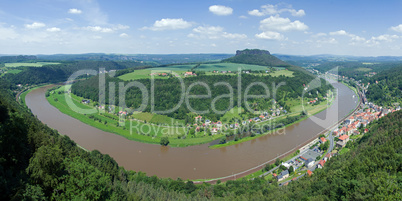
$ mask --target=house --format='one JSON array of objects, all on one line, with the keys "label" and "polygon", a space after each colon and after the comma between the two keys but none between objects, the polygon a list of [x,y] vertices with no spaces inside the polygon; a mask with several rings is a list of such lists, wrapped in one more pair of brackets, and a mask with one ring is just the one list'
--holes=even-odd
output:
[{"label": "house", "polygon": [[314,159],[310,158],[305,162],[305,163],[308,168],[310,168],[314,166]]},{"label": "house", "polygon": [[271,174],[274,176],[272,177],[277,177],[277,174],[275,173]]},{"label": "house", "polygon": [[281,181],[289,177],[289,171],[287,170],[282,171],[277,177],[277,180],[280,181]]},{"label": "house", "polygon": [[326,161],[325,160],[321,160],[321,162],[320,160],[317,166],[317,168],[321,168],[319,169],[323,168]]},{"label": "house", "polygon": [[327,140],[323,137],[320,138],[321,143],[325,143]]},{"label": "house", "polygon": [[202,116],[196,116],[195,119],[195,121],[201,121],[202,120]]},{"label": "house", "polygon": [[331,153],[327,153],[324,157],[324,160],[327,161],[332,157]]},{"label": "house", "polygon": [[206,120],[205,121],[205,125],[207,125],[207,126],[212,122],[208,119]]},{"label": "house", "polygon": [[369,131],[366,127],[366,129],[364,129],[364,133],[367,133]]},{"label": "house", "polygon": [[340,136],[337,143],[336,142],[336,146],[341,147],[341,148],[344,147],[349,140],[349,136],[347,135],[343,135],[341,136]]},{"label": "house", "polygon": [[265,116],[264,115],[260,115],[259,118],[261,119],[265,119]]},{"label": "house", "polygon": [[216,134],[218,131],[218,129],[216,128],[212,128],[211,131],[212,134]]},{"label": "house", "polygon": [[257,122],[260,121],[259,117],[255,117],[254,120],[255,121]]},{"label": "house", "polygon": [[309,170],[307,170],[308,177],[309,176],[311,176],[313,172]]}]

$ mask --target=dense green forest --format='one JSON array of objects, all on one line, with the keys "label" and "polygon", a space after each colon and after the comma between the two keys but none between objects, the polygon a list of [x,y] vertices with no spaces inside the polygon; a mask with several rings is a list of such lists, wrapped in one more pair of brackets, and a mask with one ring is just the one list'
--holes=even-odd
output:
[{"label": "dense green forest", "polygon": [[401,61],[389,62],[375,62],[371,63],[363,62],[353,62],[349,61],[351,62],[326,62],[322,64],[315,67],[313,67],[322,73],[324,73],[328,71],[330,72],[337,73],[341,76],[344,76],[356,79],[356,80],[360,80],[365,83],[369,81],[370,79],[371,78],[366,75],[370,72],[373,72],[378,73],[385,70],[402,66],[402,62]]},{"label": "dense green forest", "polygon": [[18,56],[1,56],[0,59],[0,63],[11,63],[20,62],[24,62],[28,63],[29,62],[36,62],[37,58],[36,56],[26,55],[20,55]]},{"label": "dense green forest", "polygon": [[402,65],[397,67],[396,67],[380,72],[374,76],[369,79],[370,85],[366,94],[367,100],[373,102],[376,104],[386,106],[392,106],[392,104],[397,103],[402,107]]},{"label": "dense green forest", "polygon": [[14,94],[8,89],[10,85],[0,80],[0,199],[7,200],[85,199],[90,200],[200,200],[204,199],[219,200],[346,200],[402,200],[402,138],[401,134],[402,120],[402,112],[395,112],[369,125],[369,131],[363,138],[347,143],[351,150],[345,154],[332,158],[323,169],[317,169],[311,177],[305,177],[291,183],[287,186],[279,187],[275,182],[271,184],[262,179],[230,181],[215,185],[206,184],[198,185],[178,179],[161,179],[143,174],[125,170],[117,165],[113,159],[96,151],[87,152],[77,147],[75,143],[66,136],[61,136],[54,130],[43,124],[30,113],[28,109],[15,102]]},{"label": "dense green forest", "polygon": [[75,61],[73,62],[64,62],[60,64],[54,65],[48,65],[41,67],[27,67],[23,68],[23,71],[17,74],[8,74],[4,77],[11,83],[16,84],[27,84],[31,85],[32,84],[51,83],[64,82],[75,72],[86,69],[99,71],[102,67],[107,71],[124,69],[132,67],[142,66],[141,62],[125,62],[103,61]]},{"label": "dense green forest", "polygon": [[[294,73],[296,77],[289,77],[281,76],[277,77],[267,76],[260,76],[245,74],[241,74],[241,105],[244,109],[247,104],[253,104],[258,105],[258,108],[266,110],[272,101],[273,93],[273,82],[277,87],[280,82],[286,83],[283,86],[279,87],[276,93],[276,101],[288,111],[291,112],[289,107],[285,105],[286,100],[294,99],[302,96],[303,88],[303,84],[308,84],[314,77],[306,73],[300,71]],[[186,90],[194,83],[204,83],[211,88],[211,97],[199,99],[195,98],[189,99],[190,106],[195,110],[200,111],[210,110],[208,113],[203,115],[213,121],[217,120],[224,114],[219,114],[214,112],[211,105],[214,99],[222,95],[230,94],[230,90],[227,86],[223,85],[214,86],[214,84],[221,82],[228,83],[233,89],[233,104],[230,108],[230,99],[226,97],[219,98],[215,103],[217,111],[224,111],[229,110],[238,104],[238,79],[237,75],[202,75],[195,77],[191,77],[183,79]],[[155,111],[164,111],[174,108],[180,101],[182,94],[179,80],[175,78],[157,79],[154,81],[155,91]],[[99,76],[88,79],[77,82],[72,85],[72,93],[99,102]],[[136,87],[128,88],[125,98],[126,107],[139,108],[142,103],[142,93],[140,89]],[[262,95],[266,94],[263,87],[258,85],[254,86],[251,83],[264,83],[269,89],[269,98],[251,99],[249,103],[245,103],[243,98],[248,87],[252,86],[247,92],[251,95]],[[184,119],[189,118],[188,113],[192,113],[185,103],[175,111],[166,115],[177,119]],[[317,95],[317,91],[324,96],[332,86],[321,80],[321,87],[312,90],[311,95]],[[189,95],[204,95],[208,94],[207,90],[204,86],[196,85],[190,91]],[[107,76],[106,83],[114,82],[116,87],[115,92],[117,98],[115,98],[115,105],[119,104],[118,90],[119,82],[124,82],[117,78],[110,78]],[[143,84],[148,92],[147,96],[151,97],[151,79],[136,80]],[[109,84],[106,84],[106,104],[109,104]],[[149,99],[145,112],[151,112],[150,100]],[[128,81],[123,84],[127,85]]]}]

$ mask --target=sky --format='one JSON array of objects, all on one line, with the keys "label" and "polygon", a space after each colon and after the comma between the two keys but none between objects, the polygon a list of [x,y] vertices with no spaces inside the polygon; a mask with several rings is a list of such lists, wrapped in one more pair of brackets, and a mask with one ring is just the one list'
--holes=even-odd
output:
[{"label": "sky", "polygon": [[280,1],[272,0],[203,0],[199,1],[163,0],[54,0],[0,0],[0,54],[69,54],[92,53],[140,54],[233,53],[237,50],[251,48],[265,49],[278,54],[303,55],[329,54],[363,56],[402,56],[402,1],[398,0],[375,1],[371,0],[307,0],[303,1],[297,0]]}]

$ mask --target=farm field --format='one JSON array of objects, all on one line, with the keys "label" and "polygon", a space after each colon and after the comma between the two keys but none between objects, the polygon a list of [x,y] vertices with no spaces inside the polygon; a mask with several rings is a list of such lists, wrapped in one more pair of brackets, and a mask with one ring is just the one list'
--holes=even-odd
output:
[{"label": "farm field", "polygon": [[5,67],[13,68],[18,67],[41,67],[45,65],[52,65],[59,64],[61,63],[49,62],[37,62],[35,63],[5,63]]},{"label": "farm field", "polygon": [[[146,79],[151,78],[150,74],[157,72],[163,73],[163,72],[167,73],[171,73],[173,72],[179,74],[189,71],[197,65],[193,64],[190,64],[188,65],[175,65],[164,67],[159,67],[146,69],[136,70],[134,72],[126,74],[119,76],[119,78],[125,81],[131,80]],[[243,70],[260,71],[260,70],[264,71],[269,69],[265,66],[253,65],[242,64],[226,63],[215,63],[213,64],[202,64],[194,70],[199,71],[207,71],[206,75],[213,75],[212,71],[238,71],[239,68]],[[281,67],[273,67],[280,71],[275,71],[270,74],[272,76],[278,76],[282,75],[290,77],[294,77],[292,71],[288,71]],[[166,79],[169,77],[155,76],[155,79]]]}]

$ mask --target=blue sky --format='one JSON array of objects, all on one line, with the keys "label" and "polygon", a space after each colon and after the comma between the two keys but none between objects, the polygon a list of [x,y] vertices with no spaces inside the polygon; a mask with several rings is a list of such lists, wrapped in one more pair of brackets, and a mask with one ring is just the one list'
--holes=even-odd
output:
[{"label": "blue sky", "polygon": [[266,49],[273,53],[300,55],[329,54],[365,56],[402,56],[402,1],[396,0],[383,1],[361,0],[348,1],[344,0],[269,1],[259,0],[217,0],[187,1],[171,0],[167,1],[143,0],[121,1],[99,0],[22,0],[8,1],[2,0],[0,4],[0,54],[45,54],[68,53],[94,53],[151,54],[200,53],[234,53],[237,49],[254,48]]}]

